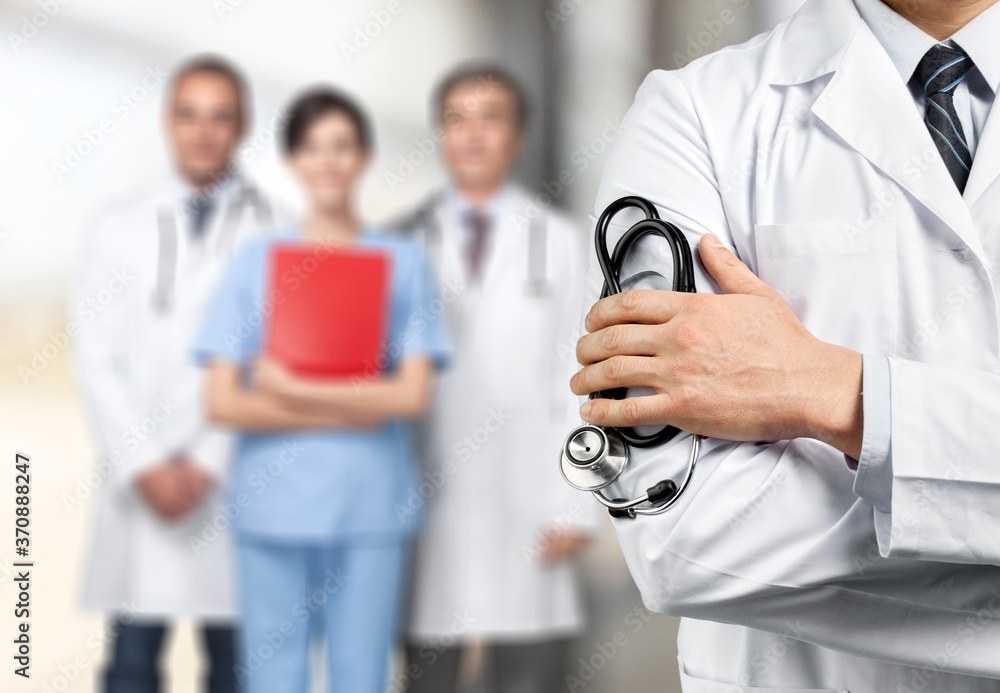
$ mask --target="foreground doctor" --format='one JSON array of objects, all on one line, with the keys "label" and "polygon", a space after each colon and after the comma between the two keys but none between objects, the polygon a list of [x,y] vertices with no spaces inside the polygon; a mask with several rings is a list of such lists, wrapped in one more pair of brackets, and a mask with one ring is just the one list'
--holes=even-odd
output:
[{"label": "foreground doctor", "polygon": [[[283,138],[284,154],[308,197],[309,209],[301,223],[269,238],[247,244],[234,258],[204,319],[195,349],[207,369],[207,403],[214,420],[242,431],[235,457],[233,495],[243,510],[234,523],[238,541],[245,652],[237,674],[249,693],[305,693],[308,689],[310,620],[316,613],[325,627],[329,690],[362,693],[384,691],[390,651],[395,636],[409,541],[416,527],[415,518],[394,511],[417,481],[409,421],[424,413],[432,393],[435,371],[450,353],[436,306],[437,290],[419,247],[414,242],[377,234],[355,215],[355,194],[373,147],[368,119],[352,99],[331,89],[319,88],[303,94],[291,105]],[[262,321],[279,291],[294,291],[294,282],[268,288],[268,254],[277,241],[301,243],[319,253],[326,247],[353,244],[385,252],[392,266],[387,342],[383,346],[387,372],[368,379],[329,381],[299,378],[260,354]],[[253,363],[250,384],[244,376]]]},{"label": "foreground doctor", "polygon": [[499,693],[530,693],[561,689],[568,638],[582,630],[583,618],[574,557],[594,533],[597,516],[593,501],[569,490],[550,461],[551,451],[576,419],[576,402],[564,388],[575,367],[572,351],[583,306],[584,257],[581,233],[560,214],[539,207],[532,197],[508,180],[522,142],[525,102],[520,86],[508,75],[495,67],[475,65],[458,69],[443,81],[432,107],[442,130],[442,154],[452,182],[414,214],[407,227],[421,239],[437,266],[457,347],[452,369],[443,375],[423,439],[425,478],[407,509],[413,513],[427,503],[427,524],[418,543],[408,631],[409,693],[446,693],[455,690],[463,648],[478,640],[490,645],[492,687]]},{"label": "foreground doctor", "polygon": [[161,190],[105,217],[92,240],[76,296],[83,303],[107,291],[118,276],[127,277],[124,287],[80,335],[77,348],[79,370],[102,455],[115,468],[101,492],[91,566],[86,574],[85,605],[116,615],[119,621],[103,683],[108,693],[134,693],[159,691],[158,661],[167,621],[174,616],[198,619],[209,659],[208,689],[214,693],[237,689],[233,678],[232,607],[227,543],[221,539],[193,549],[188,538],[200,532],[219,504],[227,459],[228,436],[208,426],[199,413],[199,371],[189,362],[188,344],[205,302],[235,244],[273,223],[268,203],[248,181],[234,174],[236,149],[248,124],[249,95],[241,77],[231,66],[215,58],[197,58],[178,71],[167,94],[165,128],[177,176]]},{"label": "foreground doctor", "polygon": [[[571,382],[578,394],[634,384],[652,386],[658,394],[623,402],[593,401],[581,413],[597,424],[668,423],[707,436],[693,486],[673,510],[655,518],[615,521],[629,564],[649,607],[683,616],[679,645],[685,690],[998,691],[1000,682],[942,671],[1000,678],[1000,568],[920,559],[997,563],[1000,393],[996,283],[1000,119],[986,117],[1000,80],[1000,8],[991,2],[900,1],[897,14],[877,0],[809,0],[799,13],[771,33],[671,72],[654,72],[643,83],[608,162],[596,210],[627,192],[644,195],[700,245],[699,289],[726,295],[634,292],[600,302],[589,314],[577,354],[585,367]],[[683,465],[689,441],[685,435],[664,449],[633,451],[634,464],[623,481],[626,488],[643,488]],[[854,491],[882,506],[872,526],[872,506]],[[857,477],[845,462],[845,455],[860,462]],[[635,267],[656,261],[648,252]]]}]

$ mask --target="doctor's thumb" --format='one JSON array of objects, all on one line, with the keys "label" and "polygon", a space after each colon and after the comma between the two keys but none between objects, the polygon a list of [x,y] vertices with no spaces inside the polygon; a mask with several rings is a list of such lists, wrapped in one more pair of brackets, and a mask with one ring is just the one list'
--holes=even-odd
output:
[{"label": "doctor's thumb", "polygon": [[718,238],[711,234],[704,234],[700,240],[699,245],[699,253],[702,263],[709,274],[726,294],[736,293],[758,295],[772,297],[775,292],[754,274],[734,253],[724,246]]}]

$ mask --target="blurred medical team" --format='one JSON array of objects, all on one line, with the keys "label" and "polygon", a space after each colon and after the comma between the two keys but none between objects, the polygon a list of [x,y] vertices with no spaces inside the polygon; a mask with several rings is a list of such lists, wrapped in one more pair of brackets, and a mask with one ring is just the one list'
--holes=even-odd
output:
[{"label": "blurred medical team", "polygon": [[[1000,81],[1000,4],[993,0],[810,0],[771,33],[646,78],[610,152],[593,215],[628,196],[672,224],[695,252],[695,294],[672,291],[662,284],[680,255],[646,242],[611,264],[631,291],[602,297],[609,268],[593,253],[586,273],[587,233],[511,180],[532,112],[517,78],[498,65],[468,63],[445,75],[430,100],[447,181],[413,210],[385,210],[400,221],[377,227],[357,213],[358,189],[377,142],[367,113],[353,97],[328,84],[307,88],[290,102],[277,140],[307,204],[298,219],[283,215],[240,171],[233,155],[248,124],[248,86],[236,68],[217,57],[197,57],[176,70],[164,107],[164,127],[176,174],[158,191],[106,215],[90,241],[77,296],[82,304],[114,282],[121,294],[80,334],[77,351],[103,467],[115,470],[103,490],[85,603],[107,614],[116,633],[101,680],[106,692],[160,691],[158,663],[166,631],[179,616],[196,620],[208,659],[205,691],[301,692],[323,679],[332,692],[457,692],[474,644],[487,663],[480,683],[494,693],[544,693],[569,687],[568,645],[585,624],[576,564],[599,528],[600,505],[559,479],[559,450],[579,464],[628,459],[607,497],[632,498],[679,479],[697,454],[691,485],[663,513],[611,521],[647,608],[683,617],[678,643],[681,685],[687,693],[809,691],[1000,692],[1000,581],[997,502],[998,330],[996,188],[1000,165],[1000,124],[989,116]],[[294,304],[274,293],[276,256],[296,251],[322,273],[323,258],[379,256],[387,269],[377,344],[363,342],[362,317],[346,323],[322,300],[296,313],[302,343],[322,335],[331,354],[349,343],[367,353],[367,367],[350,373],[309,371],[275,353],[270,326]],[[683,432],[663,445],[612,450],[614,428],[675,426]],[[627,212],[608,224],[612,242],[641,233]],[[340,307],[371,303],[371,291],[342,284]],[[231,534],[202,530],[232,506]],[[579,444],[562,442],[582,417],[591,427]]]},{"label": "blurred medical team", "polygon": [[[564,484],[550,461],[552,447],[579,416],[566,384],[576,367],[571,353],[583,307],[583,238],[566,217],[539,207],[509,179],[525,129],[529,104],[515,78],[493,65],[463,66],[445,78],[433,102],[451,182],[401,223],[380,229],[358,217],[355,197],[376,141],[368,115],[352,96],[323,84],[304,91],[287,106],[279,136],[281,152],[307,203],[298,220],[280,212],[240,171],[233,155],[248,124],[249,88],[238,69],[216,56],[194,57],[176,72],[163,114],[177,176],[156,194],[109,214],[96,231],[78,293],[82,301],[120,271],[128,278],[123,295],[79,340],[80,371],[102,447],[102,462],[115,466],[95,530],[86,604],[109,614],[117,634],[102,679],[102,691],[133,693],[161,690],[160,657],[171,620],[191,615],[203,625],[208,691],[304,691],[321,676],[336,691],[384,691],[397,645],[407,644],[404,690],[457,691],[462,651],[483,641],[491,648],[490,682],[497,691],[547,691],[560,684],[567,644],[585,623],[574,560],[597,529],[595,508]],[[302,373],[268,353],[268,314],[275,309],[271,269],[276,249],[290,246],[314,255],[357,249],[388,257],[389,277],[384,339],[376,367],[350,379]],[[151,431],[129,436],[146,416],[156,422]],[[205,533],[225,513],[230,531]],[[306,325],[331,319],[317,305]],[[442,479],[426,494],[427,479]]]}]

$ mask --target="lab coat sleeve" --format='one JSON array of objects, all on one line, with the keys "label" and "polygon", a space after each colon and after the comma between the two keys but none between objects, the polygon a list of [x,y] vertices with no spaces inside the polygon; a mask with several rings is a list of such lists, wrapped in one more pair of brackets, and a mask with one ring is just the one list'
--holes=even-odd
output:
[{"label": "lab coat sleeve", "polygon": [[[928,643],[941,643],[989,604],[1000,572],[980,565],[957,571],[953,565],[881,558],[877,547],[870,506],[853,493],[854,475],[837,450],[813,440],[742,443],[705,439],[690,487],[671,510],[658,515],[612,521],[627,563],[649,609],[679,616],[736,624],[785,635],[849,653],[908,665],[984,674],[1000,642],[1000,621],[995,619],[947,661],[930,661],[927,651],[899,647],[894,633],[908,632]],[[646,78],[610,152],[597,199],[596,213],[624,194],[638,194],[654,202],[663,218],[679,225],[695,248],[700,236],[709,231],[739,253],[753,247],[749,229],[732,225],[701,119],[708,113],[699,112],[677,73],[657,71]],[[893,383],[894,435],[911,436],[907,451],[918,456],[918,449],[958,441],[967,459],[984,459],[984,432],[997,429],[983,422],[1000,417],[1000,381],[988,392],[967,382],[983,374],[970,374],[965,382],[953,372],[902,364],[896,367]],[[632,450],[632,461],[620,480],[607,491],[610,496],[632,497],[665,477],[680,478],[686,467],[691,436],[681,435],[663,447]],[[952,407],[934,407],[937,425],[922,434],[924,399],[930,392],[950,394]],[[993,399],[976,413],[961,403],[968,392],[983,392]],[[719,292],[698,262],[695,281],[700,292]],[[600,286],[600,273],[593,257],[587,286],[592,300]],[[635,218],[621,220],[614,228],[619,234]],[[909,409],[903,415],[897,410],[905,400]],[[744,148],[748,161],[755,153]]]},{"label": "lab coat sleeve", "polygon": [[135,429],[150,412],[144,412],[130,368],[127,307],[133,291],[138,291],[136,277],[120,255],[122,238],[117,235],[117,225],[106,220],[98,226],[85,242],[85,260],[80,270],[73,293],[73,312],[79,320],[75,346],[76,366],[88,413],[101,455],[115,469],[108,479],[113,488],[126,487],[143,471],[163,460],[167,454],[156,434],[136,433]]},{"label": "lab coat sleeve", "polygon": [[1000,375],[969,368],[931,364],[893,358],[889,360],[891,435],[891,508],[875,509],[875,523],[881,555],[962,563],[1000,564],[1000,464],[996,464],[1000,447]]},{"label": "lab coat sleeve", "polygon": [[871,503],[878,512],[888,513],[891,505],[892,479],[893,475],[891,457],[889,453],[891,422],[889,361],[884,357],[865,354],[863,364],[863,431],[862,449],[859,459],[853,463],[857,470],[854,486],[855,494]]},{"label": "lab coat sleeve", "polygon": [[234,435],[206,424],[198,433],[187,450],[187,455],[196,465],[209,474],[216,480],[221,481],[225,479],[228,465],[234,444]]}]

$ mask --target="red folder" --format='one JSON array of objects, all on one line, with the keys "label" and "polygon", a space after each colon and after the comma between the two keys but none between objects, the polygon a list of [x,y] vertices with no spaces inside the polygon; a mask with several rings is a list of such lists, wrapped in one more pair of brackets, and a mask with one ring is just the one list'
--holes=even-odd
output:
[{"label": "red folder", "polygon": [[386,340],[390,258],[378,250],[354,247],[333,249],[317,245],[279,244],[274,247],[270,256],[269,301],[274,305],[265,334],[264,352],[298,375],[335,378],[357,376],[379,371],[380,353]]}]

